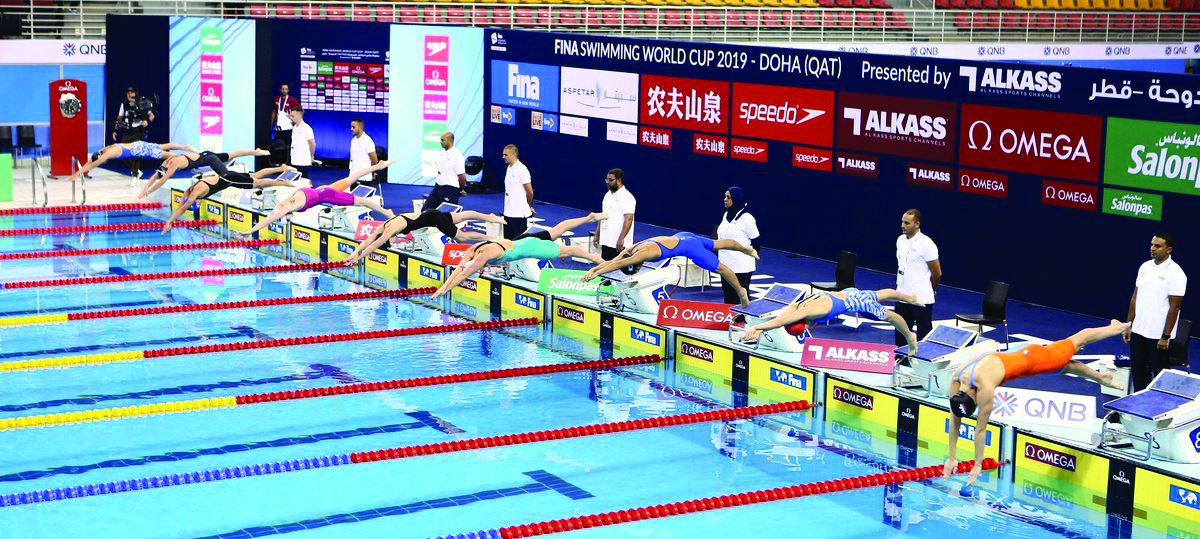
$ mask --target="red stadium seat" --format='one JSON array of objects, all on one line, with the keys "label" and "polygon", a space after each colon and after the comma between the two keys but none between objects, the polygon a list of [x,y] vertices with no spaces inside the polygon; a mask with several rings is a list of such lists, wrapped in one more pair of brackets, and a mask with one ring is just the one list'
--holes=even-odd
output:
[{"label": "red stadium seat", "polygon": [[301,7],[300,13],[302,18],[310,19],[321,18],[323,14],[320,6],[308,5]]},{"label": "red stadium seat", "polygon": [[819,6],[823,8],[830,8],[837,7],[837,0],[818,0]]},{"label": "red stadium seat", "polygon": [[263,18],[267,17],[267,13],[268,9],[265,4],[252,4],[247,7],[248,16],[255,18]]},{"label": "red stadium seat", "polygon": [[705,10],[701,13],[701,17],[705,26],[714,27],[719,27],[726,23],[723,10]]},{"label": "red stadium seat", "polygon": [[394,9],[390,6],[382,6],[375,6],[375,14],[377,22],[382,22],[391,23],[395,22],[395,14]]},{"label": "red stadium seat", "polygon": [[492,26],[499,28],[508,28],[512,26],[513,16],[512,10],[507,7],[498,7],[492,9],[491,12]]},{"label": "red stadium seat", "polygon": [[344,7],[340,6],[326,6],[326,18],[329,20],[347,20],[346,12]]},{"label": "red stadium seat", "polygon": [[598,24],[603,27],[614,28],[619,28],[622,24],[623,19],[621,11],[616,9],[602,9],[597,11],[599,16]]},{"label": "red stadium seat", "polygon": [[556,10],[557,16],[556,24],[566,28],[578,28],[583,26],[581,19],[581,14],[580,10],[573,8],[560,8]]},{"label": "red stadium seat", "polygon": [[953,13],[954,27],[964,30],[969,30],[973,27],[970,14],[968,13]]},{"label": "red stadium seat", "polygon": [[403,6],[398,8],[399,22],[407,24],[419,24],[421,21],[418,7],[413,6]]},{"label": "red stadium seat", "polygon": [[890,11],[890,20],[889,27],[901,29],[908,29],[912,27],[907,20],[903,11]]},{"label": "red stadium seat", "polygon": [[628,27],[639,27],[645,25],[644,13],[643,10],[637,9],[625,9],[621,14],[621,25]]},{"label": "red stadium seat", "polygon": [[820,26],[818,17],[810,11],[799,11],[796,21],[796,25],[798,26],[811,28]]},{"label": "red stadium seat", "polygon": [[452,5],[443,11],[446,13],[446,22],[449,24],[462,26],[467,24],[468,16],[466,8]]},{"label": "red stadium seat", "polygon": [[426,6],[421,9],[423,17],[423,22],[426,24],[444,24],[446,21],[445,11],[435,6]]},{"label": "red stadium seat", "polygon": [[1104,16],[1087,14],[1082,16],[1082,25],[1084,30],[1103,30],[1106,26],[1106,22]]},{"label": "red stadium seat", "polygon": [[1110,16],[1108,23],[1110,28],[1118,30],[1128,30],[1132,28],[1132,15],[1116,14]]},{"label": "red stadium seat", "polygon": [[295,6],[283,4],[276,4],[275,9],[275,16],[278,18],[295,18],[297,14],[296,11]]},{"label": "red stadium seat", "polygon": [[367,5],[356,5],[352,11],[352,20],[357,21],[374,22],[374,17],[372,11]]},{"label": "red stadium seat", "polygon": [[1008,12],[1002,14],[1002,27],[1006,30],[1024,30],[1028,28],[1029,23],[1028,14],[1024,13],[1014,13]]}]

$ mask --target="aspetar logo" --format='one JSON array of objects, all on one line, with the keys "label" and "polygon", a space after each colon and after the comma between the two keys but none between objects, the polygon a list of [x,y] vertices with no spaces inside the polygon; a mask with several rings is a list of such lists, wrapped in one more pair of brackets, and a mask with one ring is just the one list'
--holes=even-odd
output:
[{"label": "aspetar logo", "polygon": [[540,299],[518,292],[514,293],[514,302],[518,305],[533,310],[540,310]]},{"label": "aspetar logo", "polygon": [[1077,469],[1077,458],[1073,455],[1064,453],[1035,444],[1027,442],[1025,446],[1024,453],[1028,459],[1065,470],[1074,473]]},{"label": "aspetar logo", "polygon": [[834,399],[851,405],[857,407],[868,410],[873,410],[873,406],[874,400],[873,396],[868,395],[839,386],[835,386],[833,393]]},{"label": "aspetar logo", "polygon": [[386,255],[378,252],[374,252],[367,256],[368,260],[381,264],[387,264],[388,260]]},{"label": "aspetar logo", "polygon": [[563,318],[581,324],[585,322],[585,313],[575,309],[562,305],[556,305],[556,317]]},{"label": "aspetar logo", "polygon": [[710,363],[714,361],[714,351],[708,348],[699,346],[687,342],[681,344],[680,350],[683,355],[702,360]]},{"label": "aspetar logo", "polygon": [[909,142],[921,142],[945,146],[945,140],[948,136],[947,119],[943,117],[882,110],[869,109],[865,111],[859,108],[847,107],[843,109],[843,117],[851,121],[851,131],[856,136],[871,136],[889,140],[895,140]]},{"label": "aspetar logo", "polygon": [[1062,86],[1062,73],[1056,71],[1024,68],[1013,68],[960,66],[959,74],[967,79],[968,91],[974,92],[1058,99]]},{"label": "aspetar logo", "polygon": [[630,338],[637,341],[654,346],[659,346],[661,341],[661,336],[657,332],[637,327],[631,327]]}]

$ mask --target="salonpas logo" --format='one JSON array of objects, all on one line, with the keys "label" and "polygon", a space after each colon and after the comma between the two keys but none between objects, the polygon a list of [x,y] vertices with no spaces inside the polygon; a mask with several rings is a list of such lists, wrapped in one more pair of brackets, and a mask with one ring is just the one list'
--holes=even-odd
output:
[{"label": "salonpas logo", "polygon": [[1104,177],[1104,183],[1158,191],[1200,195],[1200,126],[1196,125],[1109,118],[1107,130],[1107,142]]},{"label": "salonpas logo", "polygon": [[[566,270],[542,269],[537,290],[542,293],[551,293],[585,295],[595,295],[601,287],[602,279],[598,278],[588,282],[580,281],[584,271]],[[604,286],[605,292],[611,292],[611,286]]]},{"label": "salonpas logo", "polygon": [[1106,188],[1103,194],[1103,204],[1102,209],[1103,213],[1160,221],[1162,216],[1162,195],[1149,194]]},{"label": "salonpas logo", "polygon": [[223,48],[223,28],[200,28],[200,49],[201,53],[221,53]]}]

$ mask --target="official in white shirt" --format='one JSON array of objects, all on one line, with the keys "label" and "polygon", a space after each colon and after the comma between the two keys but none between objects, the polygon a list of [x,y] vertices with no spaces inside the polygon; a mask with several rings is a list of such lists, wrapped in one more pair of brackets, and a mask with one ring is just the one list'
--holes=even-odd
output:
[{"label": "official in white shirt", "polygon": [[503,233],[505,239],[513,239],[528,228],[528,218],[537,214],[533,207],[533,200],[534,194],[529,170],[518,158],[518,149],[515,145],[509,144],[503,150],[502,157],[507,166],[504,183],[505,193],[503,212],[506,222]]},{"label": "official in white shirt", "polygon": [[1152,238],[1150,252],[1152,259],[1143,263],[1138,271],[1133,295],[1130,302],[1128,320],[1133,325],[1123,335],[1124,339],[1130,346],[1131,372],[1130,393],[1145,389],[1167,364],[1170,341],[1175,337],[1179,315],[1186,288],[1187,276],[1171,256],[1174,244],[1173,235],[1166,233],[1159,233]]},{"label": "official in white shirt", "polygon": [[[735,241],[744,246],[752,247],[760,252],[760,236],[755,217],[748,212],[744,191],[738,186],[727,188],[724,197],[725,212],[717,229],[717,238]],[[756,269],[756,260],[751,256],[729,249],[724,249],[717,252],[720,263],[728,267],[735,274],[740,285],[749,296],[752,276]],[[731,304],[741,304],[739,292],[726,281],[722,280],[724,303]]]},{"label": "official in white shirt", "polygon": [[465,196],[466,181],[465,158],[460,150],[455,147],[455,135],[448,131],[442,134],[440,141],[443,151],[440,158],[436,182],[431,194],[427,197],[426,208],[437,208],[443,201],[458,205],[460,196]]},{"label": "official in white shirt", "polygon": [[293,107],[289,113],[293,124],[290,157],[290,164],[299,167],[311,166],[315,158],[315,136],[311,126],[304,122],[304,110],[299,107]]},{"label": "official in white shirt", "polygon": [[[920,231],[921,221],[921,211],[911,208],[902,215],[902,234],[896,239],[896,254],[898,265],[896,288],[898,292],[915,295],[925,306],[921,307],[908,303],[896,302],[894,311],[906,321],[910,330],[915,331],[919,340],[924,339],[931,329],[933,305],[935,300],[935,293],[942,276],[938,250],[934,242]],[[902,346],[908,344],[907,338],[897,330],[895,338],[896,346]]]},{"label": "official in white shirt", "polygon": [[364,132],[365,125],[361,118],[356,118],[351,121],[350,129],[353,136],[350,143],[350,154],[349,171],[351,175],[355,172],[375,165],[378,161],[375,144],[372,138]]},{"label": "official in white shirt", "polygon": [[613,260],[624,248],[633,245],[633,233],[636,205],[636,199],[624,186],[624,171],[618,167],[608,171],[605,181],[608,189],[602,200],[602,211],[609,217],[599,224],[597,233],[593,240],[593,245],[599,247],[601,256],[604,260]]}]

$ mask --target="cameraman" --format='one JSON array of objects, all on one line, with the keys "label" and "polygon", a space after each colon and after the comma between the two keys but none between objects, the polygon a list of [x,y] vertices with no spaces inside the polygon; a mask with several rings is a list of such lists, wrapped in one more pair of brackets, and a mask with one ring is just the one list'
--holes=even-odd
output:
[{"label": "cameraman", "polygon": [[[130,86],[126,92],[126,100],[120,103],[112,137],[114,141],[118,140],[118,133],[120,133],[119,142],[126,143],[140,141],[145,139],[147,126],[154,120],[155,116],[152,110],[153,104],[150,99],[138,95],[136,87]],[[130,158],[127,166],[134,177],[141,177],[141,158]]]}]

